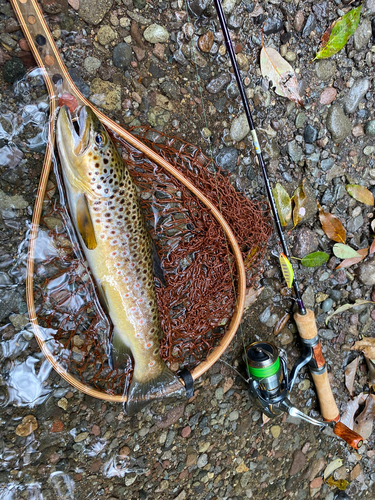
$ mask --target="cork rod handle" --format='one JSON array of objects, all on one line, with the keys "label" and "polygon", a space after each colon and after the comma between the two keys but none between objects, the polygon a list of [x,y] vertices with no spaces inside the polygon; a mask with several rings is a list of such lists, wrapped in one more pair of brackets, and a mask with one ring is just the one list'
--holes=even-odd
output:
[{"label": "cork rod handle", "polygon": [[[321,370],[324,368],[324,370],[317,374],[312,372],[312,377],[314,381],[322,415],[326,421],[339,421],[339,412],[332,392],[324,359],[319,342],[313,349],[313,357],[317,367]],[[301,315],[297,312],[294,316],[298,329],[300,335],[303,340],[311,340],[317,337],[318,335],[314,312],[308,309],[306,315]]]}]

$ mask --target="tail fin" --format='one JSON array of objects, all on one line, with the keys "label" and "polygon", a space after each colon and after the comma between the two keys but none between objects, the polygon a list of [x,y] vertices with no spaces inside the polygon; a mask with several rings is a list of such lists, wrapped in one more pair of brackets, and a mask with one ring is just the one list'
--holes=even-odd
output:
[{"label": "tail fin", "polygon": [[133,415],[141,410],[145,406],[150,403],[167,397],[181,396],[185,390],[184,386],[173,372],[165,365],[164,371],[158,377],[144,383],[136,380],[134,376],[128,392],[128,397],[126,405],[126,411],[128,415]]}]

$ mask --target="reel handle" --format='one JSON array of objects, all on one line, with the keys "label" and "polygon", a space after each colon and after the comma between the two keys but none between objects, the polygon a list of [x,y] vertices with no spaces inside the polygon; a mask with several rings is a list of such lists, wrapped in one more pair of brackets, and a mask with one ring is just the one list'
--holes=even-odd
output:
[{"label": "reel handle", "polygon": [[334,425],[333,430],[334,434],[348,443],[352,447],[355,449],[359,449],[363,443],[363,438],[357,433],[349,428],[341,422],[338,422]]},{"label": "reel handle", "polygon": [[310,366],[312,377],[314,381],[322,415],[325,421],[339,421],[339,412],[332,391],[328,377],[327,367],[322,353],[320,341],[318,339],[318,334],[314,312],[311,310],[307,309],[306,315],[302,315],[297,312],[294,317],[300,335],[303,341],[309,341],[305,343],[312,347],[313,353],[313,362],[317,369],[316,371]]}]

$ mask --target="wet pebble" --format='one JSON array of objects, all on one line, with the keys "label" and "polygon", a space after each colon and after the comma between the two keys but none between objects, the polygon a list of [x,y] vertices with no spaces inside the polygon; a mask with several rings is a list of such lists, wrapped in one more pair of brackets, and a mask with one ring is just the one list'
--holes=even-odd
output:
[{"label": "wet pebble", "polygon": [[237,166],[238,158],[238,152],[236,148],[230,147],[223,147],[220,151],[216,157],[215,160],[218,165],[225,170],[229,172],[234,172]]},{"label": "wet pebble", "polygon": [[107,25],[103,25],[99,30],[97,34],[97,38],[99,43],[104,46],[107,45],[117,38],[117,36],[115,31],[109,26]]},{"label": "wet pebble", "polygon": [[311,253],[317,250],[319,242],[315,232],[310,229],[306,227],[301,228],[296,230],[295,241],[293,248],[293,254],[295,257],[302,258]]},{"label": "wet pebble", "polygon": [[12,84],[16,81],[20,79],[25,75],[26,71],[24,66],[21,60],[17,57],[13,57],[13,58],[5,62],[3,69],[3,73],[4,81]]},{"label": "wet pebble", "polygon": [[332,103],[336,98],[337,94],[337,90],[336,89],[332,87],[327,87],[322,93],[320,97],[320,104],[324,105],[328,105]]},{"label": "wet pebble", "polygon": [[360,282],[365,285],[370,286],[375,285],[375,257],[370,258],[367,262],[362,262],[359,266],[358,270],[357,271],[357,275]]},{"label": "wet pebble", "polygon": [[90,57],[86,57],[84,61],[84,67],[88,73],[93,74],[95,74],[97,70],[101,65],[101,61],[95,57],[94,57],[88,56]]},{"label": "wet pebble", "polygon": [[354,46],[357,51],[361,50],[370,40],[372,33],[371,22],[367,19],[363,19],[354,33]]},{"label": "wet pebble", "polygon": [[[363,135],[365,133],[362,125],[360,124],[353,126],[352,135],[355,137],[359,137]],[[375,134],[375,126],[374,128],[374,136]]]},{"label": "wet pebble", "polygon": [[132,49],[127,43],[123,42],[117,45],[114,49],[113,54],[113,63],[115,67],[120,68],[127,68],[130,64],[132,60]]},{"label": "wet pebble", "polygon": [[46,13],[54,15],[58,14],[64,10],[66,9],[66,5],[64,1],[62,0],[41,0],[41,4],[43,9]]},{"label": "wet pebble", "polygon": [[316,141],[318,132],[317,131],[312,125],[308,124],[305,126],[304,133],[304,139],[306,143],[311,144],[315,142]]},{"label": "wet pebble", "polygon": [[324,300],[321,307],[323,312],[327,312],[330,311],[333,305],[333,300],[331,298],[327,298],[329,299]]},{"label": "wet pebble", "polygon": [[278,425],[273,425],[270,430],[271,434],[275,440],[276,439],[280,436],[281,431],[281,427]]},{"label": "wet pebble", "polygon": [[153,24],[146,28],[146,29],[143,34],[144,38],[149,42],[154,44],[167,42],[169,38],[169,34],[167,30],[162,26],[157,24]]},{"label": "wet pebble", "polygon": [[331,340],[337,336],[337,332],[333,331],[335,330],[327,329],[319,329],[319,334],[323,339],[327,340]]},{"label": "wet pebble", "polygon": [[289,475],[292,476],[296,474],[301,471],[304,467],[306,463],[306,456],[299,450],[294,451],[293,460],[291,467],[289,471]]},{"label": "wet pebble", "polygon": [[229,73],[223,73],[213,79],[207,84],[206,89],[209,93],[214,94],[218,93],[219,92],[231,81],[231,77]]},{"label": "wet pebble", "polygon": [[[375,120],[368,121],[365,127],[365,131],[366,135],[375,136]],[[353,131],[354,133],[354,128]]]},{"label": "wet pebble", "polygon": [[213,32],[209,31],[199,37],[198,42],[199,49],[203,51],[204,52],[209,53],[213,45],[214,41],[214,36]]},{"label": "wet pebble", "polygon": [[283,21],[280,20],[276,18],[271,18],[269,17],[264,24],[263,28],[263,32],[265,35],[269,35],[277,33],[283,29],[284,25]]},{"label": "wet pebble", "polygon": [[243,139],[249,134],[250,130],[246,115],[247,114],[243,113],[240,116],[234,119],[231,125],[230,132],[230,136],[232,140],[239,142]]},{"label": "wet pebble", "polygon": [[302,30],[304,22],[304,15],[302,10],[298,10],[295,16],[294,21],[294,27],[296,31],[296,32],[300,32]]},{"label": "wet pebble", "polygon": [[230,421],[234,421],[238,420],[239,416],[239,412],[236,410],[232,411],[229,415],[229,419]]},{"label": "wet pebble", "polygon": [[350,114],[355,112],[360,102],[365,95],[368,91],[370,87],[370,83],[368,79],[364,78],[356,81],[349,91],[345,99],[344,103],[345,111]]},{"label": "wet pebble", "polygon": [[278,337],[279,340],[281,345],[285,346],[293,342],[294,338],[292,333],[288,328],[284,328],[281,332]]},{"label": "wet pebble", "polygon": [[339,143],[345,140],[347,136],[351,133],[352,125],[349,119],[347,118],[342,109],[339,105],[333,105],[328,112],[326,124],[328,129],[331,134],[333,141]]},{"label": "wet pebble", "polygon": [[321,60],[316,63],[316,74],[319,80],[324,81],[331,79],[334,75],[336,71],[336,64],[334,61],[328,60]]},{"label": "wet pebble", "polygon": [[303,155],[303,151],[302,149],[295,140],[288,142],[288,154],[292,162],[297,163],[301,160]]},{"label": "wet pebble", "polygon": [[16,435],[23,437],[25,437],[29,435],[33,432],[38,428],[38,424],[36,419],[34,415],[27,415],[22,419],[22,423],[18,425],[15,431]]},{"label": "wet pebble", "polygon": [[268,306],[261,314],[259,317],[259,321],[262,323],[266,323],[270,317],[271,313],[271,306]]},{"label": "wet pebble", "polygon": [[89,24],[96,25],[100,23],[103,19],[106,14],[112,6],[112,0],[80,0],[78,13],[81,18]]},{"label": "wet pebble", "polygon": [[310,34],[315,28],[317,23],[316,22],[316,18],[314,14],[312,13],[310,13],[310,14],[303,29],[302,34],[303,37],[308,37]]},{"label": "wet pebble", "polygon": [[206,466],[208,462],[208,457],[206,453],[202,453],[204,454],[200,455],[197,461],[197,466],[198,468],[202,468]]}]

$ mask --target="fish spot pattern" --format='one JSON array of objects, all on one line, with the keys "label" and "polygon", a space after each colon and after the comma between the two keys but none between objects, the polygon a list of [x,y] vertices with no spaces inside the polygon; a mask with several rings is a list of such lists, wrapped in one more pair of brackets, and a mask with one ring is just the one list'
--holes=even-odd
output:
[{"label": "fish spot pattern", "polygon": [[106,146],[100,150],[97,146],[93,145],[90,152],[87,156],[87,182],[91,189],[91,207],[95,233],[99,235],[98,245],[102,246],[102,254],[108,256],[105,261],[111,284],[121,296],[123,307],[128,320],[134,328],[134,342],[139,345],[139,349],[147,349],[148,361],[147,365],[151,371],[161,364],[159,340],[162,336],[162,331],[160,325],[154,284],[153,265],[150,246],[150,240],[138,202],[137,191],[129,173],[113,143],[108,138]]}]

